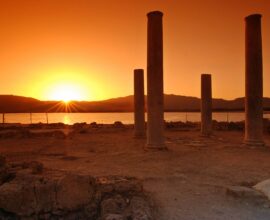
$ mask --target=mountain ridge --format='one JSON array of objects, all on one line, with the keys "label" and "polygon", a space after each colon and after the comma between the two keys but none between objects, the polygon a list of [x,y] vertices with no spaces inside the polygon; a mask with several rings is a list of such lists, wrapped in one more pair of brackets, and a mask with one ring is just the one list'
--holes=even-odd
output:
[{"label": "mountain ridge", "polygon": [[[133,111],[133,95],[108,99],[99,101],[72,101],[67,105],[61,101],[42,101],[34,98],[21,96],[11,95],[0,95],[0,113],[8,113],[51,112],[129,112]],[[164,94],[164,111],[200,111],[200,98],[191,96],[187,96],[171,94]],[[244,97],[242,97],[229,100],[218,98],[213,98],[212,101],[213,111],[240,111],[244,110]],[[264,110],[270,110],[270,98],[264,96]],[[145,99],[146,102],[146,96]]]}]

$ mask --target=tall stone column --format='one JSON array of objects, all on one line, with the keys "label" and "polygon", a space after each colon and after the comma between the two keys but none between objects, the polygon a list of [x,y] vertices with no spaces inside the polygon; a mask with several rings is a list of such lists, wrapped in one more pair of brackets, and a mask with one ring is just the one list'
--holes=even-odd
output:
[{"label": "tall stone column", "polygon": [[201,134],[204,136],[210,136],[212,132],[212,94],[211,75],[209,74],[201,74]]},{"label": "tall stone column", "polygon": [[166,149],[164,141],[164,125],[163,102],[164,95],[163,92],[163,40],[162,19],[163,13],[159,11],[153,11],[147,14],[148,19],[147,36],[147,143],[146,147],[152,149]]},{"label": "tall stone column", "polygon": [[245,36],[245,138],[244,142],[248,145],[264,145],[263,136],[263,75],[262,52],[262,47],[261,24],[261,14],[253,14],[245,18],[246,25]]},{"label": "tall stone column", "polygon": [[134,137],[137,138],[142,138],[146,136],[145,133],[145,110],[144,91],[144,70],[142,69],[135,69],[134,72]]}]

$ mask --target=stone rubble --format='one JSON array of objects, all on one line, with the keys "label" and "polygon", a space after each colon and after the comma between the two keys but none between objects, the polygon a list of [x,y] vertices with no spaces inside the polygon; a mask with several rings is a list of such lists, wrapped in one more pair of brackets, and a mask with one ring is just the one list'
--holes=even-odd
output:
[{"label": "stone rubble", "polygon": [[126,220],[130,219],[143,220],[153,220],[152,207],[149,198],[143,190],[141,181],[133,177],[117,176],[93,177],[89,175],[85,175],[70,173],[59,173],[55,171],[47,171],[44,167],[38,172],[33,172],[33,164],[39,168],[41,163],[35,162],[31,162],[27,164],[6,164],[2,156],[0,158],[0,170],[2,170],[4,166],[7,174],[12,173],[15,175],[13,178],[1,180],[4,172],[0,172],[0,219],[6,220],[25,219],[51,219],[55,220],[66,219],[73,219]]}]

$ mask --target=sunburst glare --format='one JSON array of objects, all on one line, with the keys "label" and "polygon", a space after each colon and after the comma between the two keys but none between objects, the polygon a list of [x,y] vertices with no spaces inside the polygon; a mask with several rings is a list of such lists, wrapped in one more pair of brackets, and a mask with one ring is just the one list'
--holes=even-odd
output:
[{"label": "sunburst glare", "polygon": [[85,95],[83,89],[79,86],[75,84],[68,83],[64,83],[62,84],[54,85],[49,92],[49,96],[48,94],[49,99],[54,100],[63,101],[66,103],[67,103],[73,100],[81,100],[83,99]]}]

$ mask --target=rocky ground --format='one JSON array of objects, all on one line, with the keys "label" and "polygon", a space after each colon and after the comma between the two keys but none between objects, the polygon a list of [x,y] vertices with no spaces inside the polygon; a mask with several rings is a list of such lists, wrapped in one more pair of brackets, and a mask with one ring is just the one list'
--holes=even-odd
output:
[{"label": "rocky ground", "polygon": [[[270,209],[267,199],[253,191],[252,186],[263,180],[270,178],[270,139],[269,134],[265,134],[266,147],[256,148],[248,147],[242,144],[243,134],[241,124],[233,125],[222,124],[218,126],[212,137],[208,138],[201,137],[197,126],[193,124],[178,125],[174,124],[167,124],[166,135],[166,143],[168,151],[144,151],[145,139],[134,139],[132,126],[125,126],[120,123],[112,125],[103,126],[95,124],[90,125],[80,124],[72,126],[55,125],[48,127],[44,125],[34,125],[27,127],[2,128],[0,132],[0,153],[6,157],[7,163],[13,169],[17,169],[16,164],[27,164],[25,169],[20,168],[17,172],[21,175],[34,176],[50,179],[57,173],[61,173],[61,177],[53,181],[58,184],[61,178],[67,175],[86,176],[96,182],[100,176],[108,178],[109,176],[122,177],[124,180],[130,178],[140,182],[143,189],[142,194],[133,197],[145,198],[146,203],[145,207],[155,207],[151,215],[156,215],[152,218],[159,220],[198,219],[233,220],[270,219]],[[126,198],[123,194],[115,193],[112,198],[127,201],[124,206],[130,211],[132,197]],[[12,175],[3,179],[5,183],[0,186],[0,194],[2,187],[17,180]],[[132,219],[125,215],[129,211],[124,211],[121,218]],[[101,206],[103,200],[99,200]]]}]

